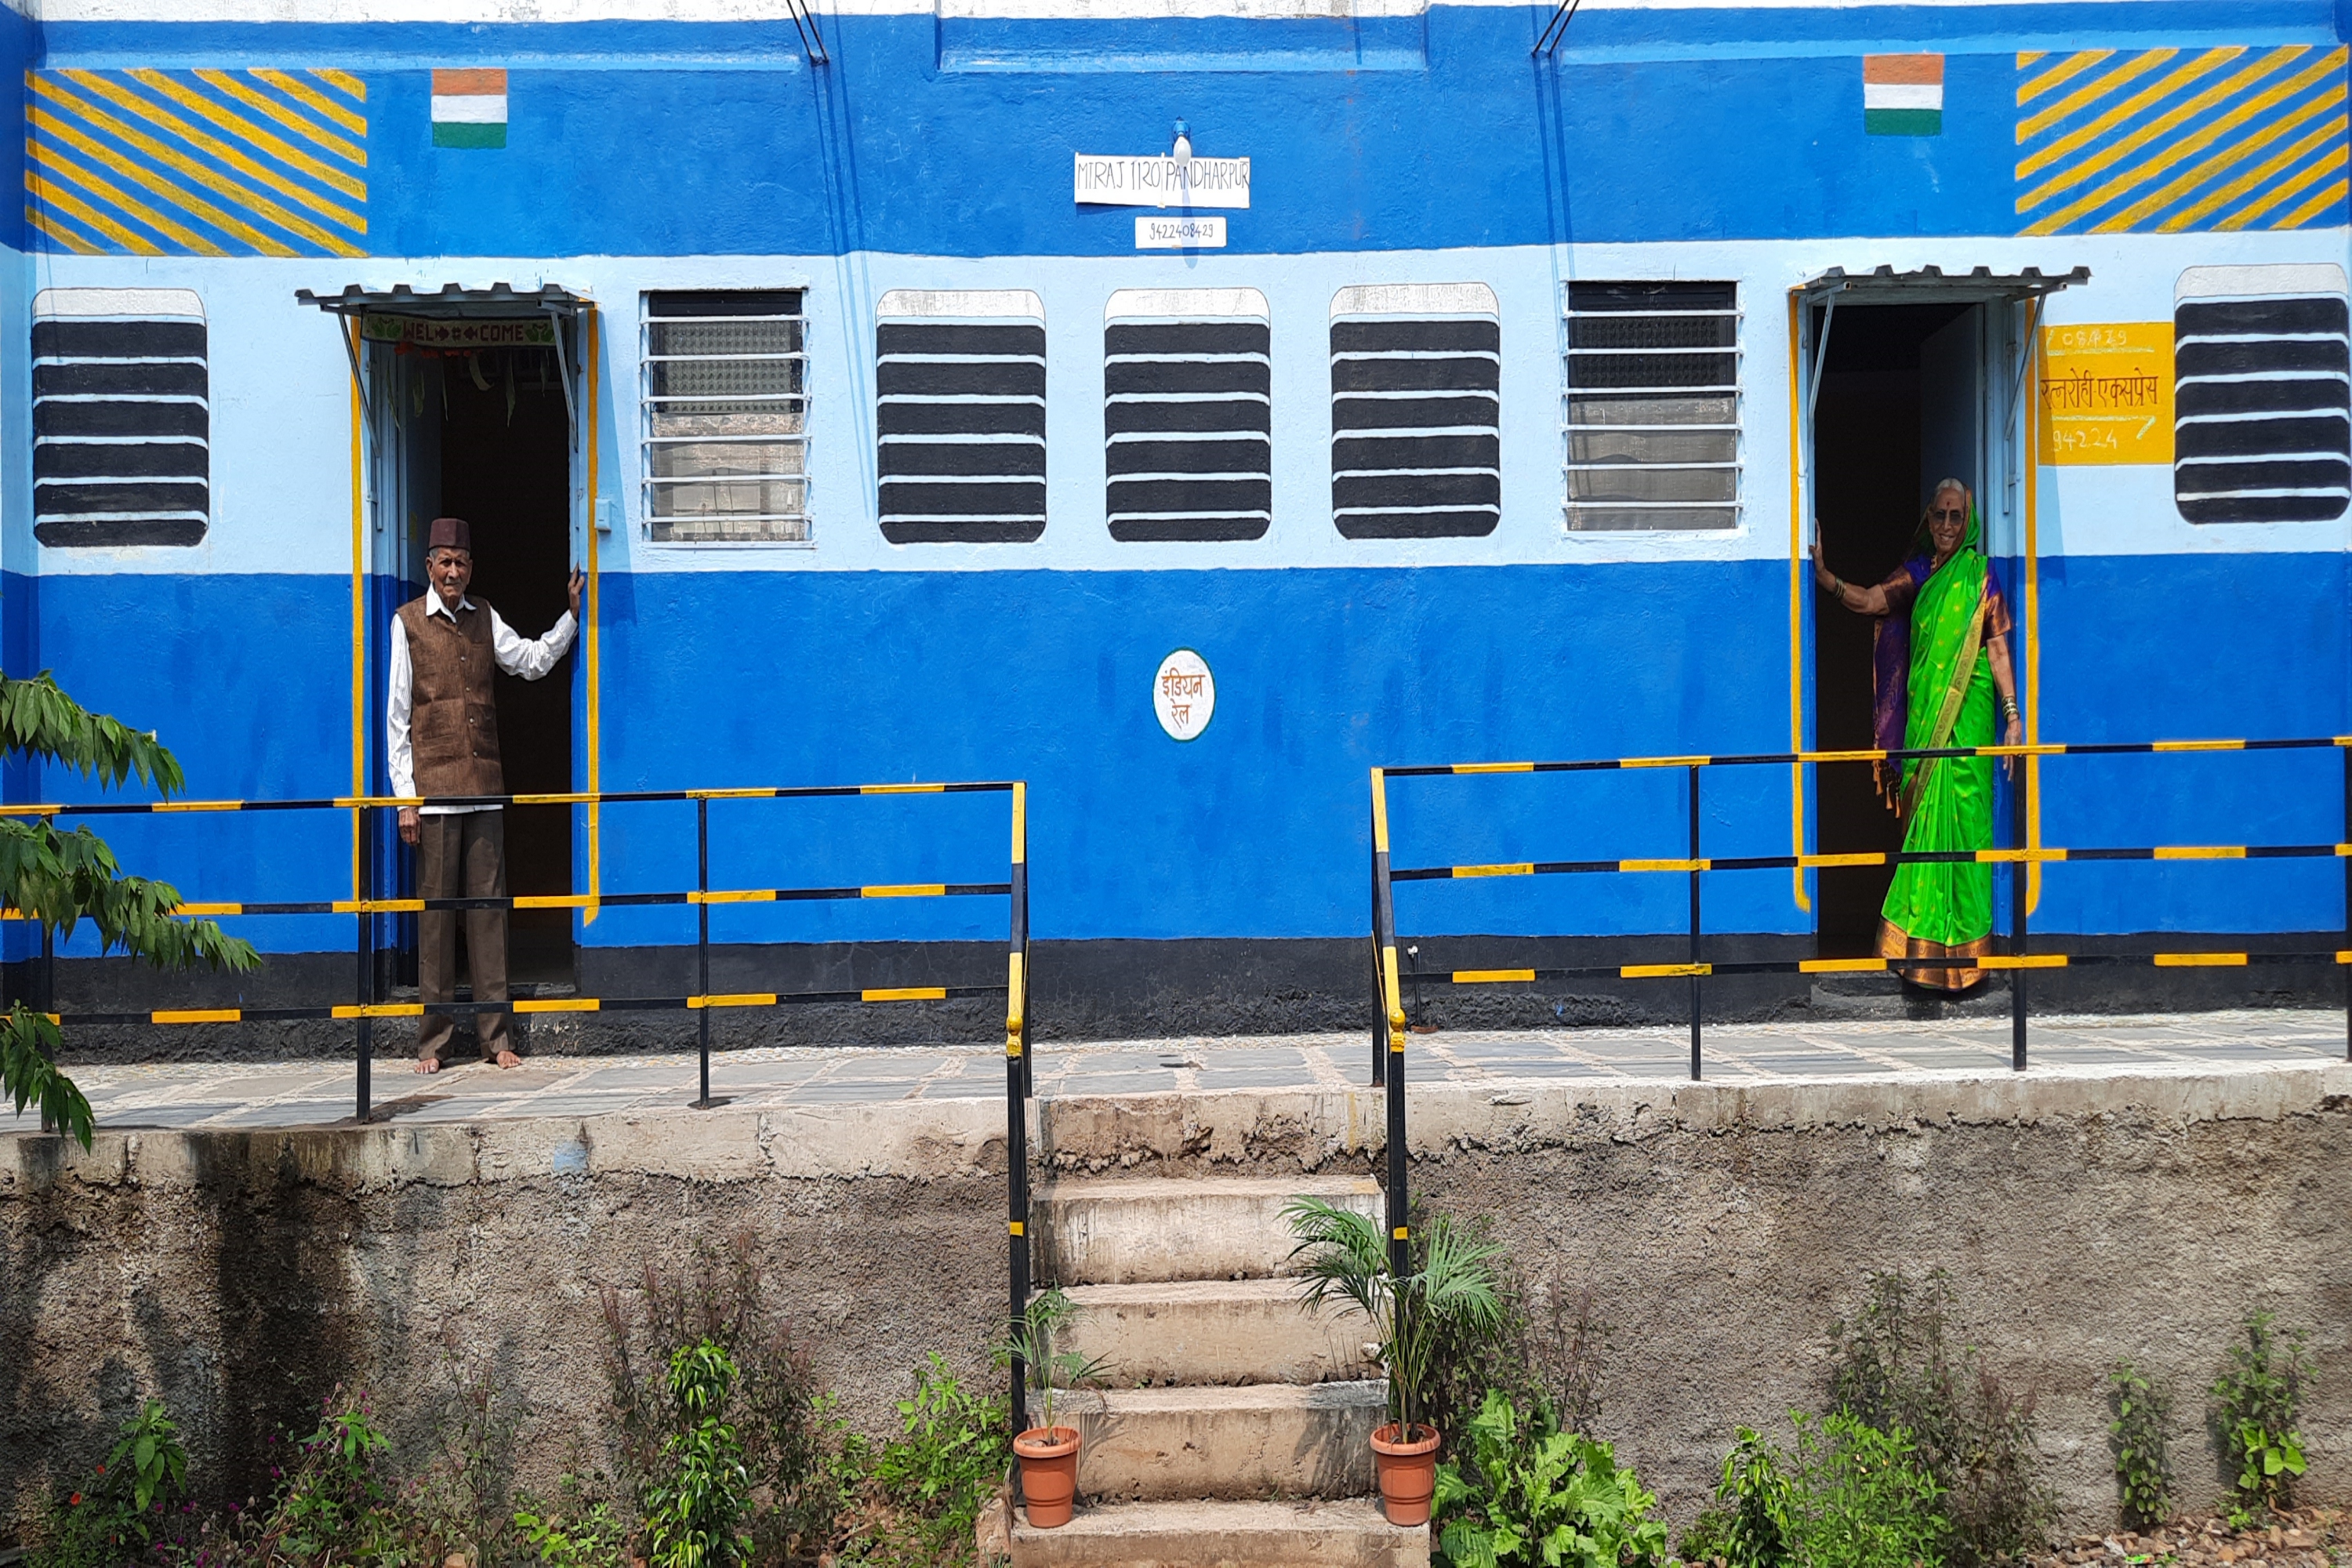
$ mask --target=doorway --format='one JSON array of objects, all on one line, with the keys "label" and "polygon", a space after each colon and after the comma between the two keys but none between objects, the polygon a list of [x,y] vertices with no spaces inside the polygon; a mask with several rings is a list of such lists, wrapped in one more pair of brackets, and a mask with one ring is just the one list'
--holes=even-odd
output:
[{"label": "doorway", "polygon": [[[475,566],[468,596],[489,602],[515,634],[527,639],[542,636],[566,610],[571,531],[571,419],[557,354],[551,347],[502,347],[441,358],[437,465],[438,514],[465,518],[471,525]],[[563,793],[573,787],[573,710],[569,663],[535,682],[499,672],[495,679],[502,770],[508,794]],[[572,808],[551,805],[509,808],[505,830],[509,888],[516,895],[565,894],[573,890]],[[570,985],[573,979],[572,912],[556,910],[515,910],[510,916],[509,968],[515,984]]]},{"label": "doorway", "polygon": [[[1958,477],[1980,496],[1985,491],[1981,304],[1840,305],[1833,313],[1813,416],[1814,513],[1830,570],[1853,584],[1879,584],[1911,553],[1930,488],[1946,477]],[[1816,747],[1825,751],[1874,747],[1873,673],[1876,622],[1828,605],[1824,599],[1815,619],[1812,666]],[[1824,855],[1899,850],[1904,831],[1870,763],[1824,764],[1815,771],[1815,842]],[[1822,868],[1817,874],[1818,952],[1824,957],[1868,956],[1893,868]],[[1824,325],[1815,309],[1814,342]]]}]

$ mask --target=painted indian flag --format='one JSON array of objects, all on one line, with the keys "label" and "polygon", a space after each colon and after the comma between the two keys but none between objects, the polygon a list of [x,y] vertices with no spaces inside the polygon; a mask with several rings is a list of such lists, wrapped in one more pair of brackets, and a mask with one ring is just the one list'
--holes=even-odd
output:
[{"label": "painted indian flag", "polygon": [[1943,125],[1945,59],[1940,54],[1865,55],[1864,61],[1864,130],[1872,135],[1923,136],[1940,135]]},{"label": "painted indian flag", "polygon": [[440,147],[503,149],[507,143],[508,112],[507,73],[504,68],[467,68],[436,69],[432,72],[431,117],[434,146]]}]

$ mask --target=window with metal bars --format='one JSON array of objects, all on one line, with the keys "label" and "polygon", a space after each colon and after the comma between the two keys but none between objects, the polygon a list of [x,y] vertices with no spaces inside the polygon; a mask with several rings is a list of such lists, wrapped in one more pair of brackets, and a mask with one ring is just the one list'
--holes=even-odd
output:
[{"label": "window with metal bars", "polygon": [[805,542],[811,536],[807,504],[805,354],[802,289],[647,292],[643,327],[644,513],[650,539],[668,542]]},{"label": "window with metal bars", "polygon": [[1332,406],[1332,501],[1335,527],[1347,538],[1478,537],[1491,533],[1500,521],[1499,325],[1496,295],[1484,284],[1351,286],[1334,295],[1330,330]]},{"label": "window with metal bars", "polygon": [[209,406],[206,324],[198,295],[184,289],[42,289],[36,297],[31,334],[34,532],[49,547],[187,546],[203,541],[209,521]]},{"label": "window with metal bars", "polygon": [[1041,536],[1046,522],[1045,336],[1041,300],[1027,290],[890,290],[878,301],[877,331],[877,461],[880,531],[892,542],[1026,542]]},{"label": "window with metal bars", "polygon": [[2348,330],[2345,273],[2334,265],[2198,267],[2183,272],[2175,289],[2175,481],[2177,507],[2191,523],[2327,521],[2342,516],[2352,502],[2352,333]]},{"label": "window with metal bars", "polygon": [[1739,320],[1736,284],[1726,282],[1571,282],[1567,287],[1564,419],[1567,527],[1580,531],[1650,531],[1720,529],[1737,526],[1739,508]]},{"label": "window with metal bars", "polygon": [[1105,364],[1108,526],[1113,538],[1124,542],[1254,540],[1267,532],[1271,520],[1270,317],[1264,295],[1255,289],[1116,290],[1107,307]]}]

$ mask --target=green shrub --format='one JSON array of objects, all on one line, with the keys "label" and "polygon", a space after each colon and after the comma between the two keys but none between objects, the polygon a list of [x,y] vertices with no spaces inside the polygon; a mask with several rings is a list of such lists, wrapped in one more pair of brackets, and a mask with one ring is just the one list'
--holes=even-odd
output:
[{"label": "green shrub", "polygon": [[1752,1429],[1738,1427],[1736,1446],[1725,1460],[1717,1509],[1703,1516],[1681,1543],[1685,1560],[1719,1558],[1733,1568],[1930,1568],[1941,1563],[1948,1523],[1937,1506],[1943,1490],[1922,1465],[1906,1433],[1881,1431],[1843,1412],[1818,1418],[1794,1412],[1795,1445],[1780,1450]]},{"label": "green shrub", "polygon": [[1011,1463],[1009,1400],[964,1390],[942,1357],[934,1352],[917,1373],[913,1397],[897,1403],[903,1432],[883,1447],[873,1472],[898,1521],[887,1544],[907,1560],[937,1563],[966,1561],[973,1551],[973,1525],[981,1510],[1007,1480]]},{"label": "green shrub", "polygon": [[1779,1451],[1754,1429],[1738,1426],[1734,1448],[1725,1458],[1717,1495],[1721,1506],[1703,1512],[1683,1537],[1678,1552],[1687,1562],[1722,1561],[1730,1568],[1774,1568],[1789,1560],[1787,1528],[1790,1518],[1790,1486]]},{"label": "green shrub", "polygon": [[677,1348],[707,1339],[723,1351],[738,1373],[726,1414],[740,1441],[755,1502],[747,1521],[756,1561],[814,1558],[835,1544],[839,1516],[856,1489],[857,1477],[843,1475],[845,1429],[785,1319],[759,1262],[753,1237],[741,1232],[723,1245],[698,1244],[690,1266],[674,1278],[646,1268],[640,1312],[631,1313],[618,1290],[604,1290],[605,1363],[619,1439],[614,1487],[622,1498],[641,1498],[661,1467],[660,1453],[676,1427],[667,1387],[667,1363]]},{"label": "green shrub", "polygon": [[34,1568],[110,1568],[156,1544],[177,1544],[187,1531],[189,1509],[184,1500],[187,1457],[176,1426],[162,1401],[150,1398],[121,1426],[115,1447],[87,1484],[51,1502],[46,1542],[27,1556]]},{"label": "green shrub", "polygon": [[1941,1553],[1958,1568],[1988,1568],[2041,1545],[2056,1511],[2054,1498],[2042,1479],[2032,1424],[2033,1398],[2011,1395],[1969,1348],[1952,1343],[1950,1280],[1940,1269],[1916,1282],[1898,1272],[1872,1275],[1862,1311],[1837,1325],[1832,1336],[1832,1405],[1877,1431],[1906,1433],[1920,1467],[1943,1489],[1942,1513],[1948,1523]]},{"label": "green shrub", "polygon": [[750,1555],[751,1539],[738,1528],[749,1508],[751,1485],[736,1429],[724,1419],[728,1397],[739,1373],[722,1349],[707,1338],[673,1352],[667,1382],[677,1424],[662,1448],[665,1470],[646,1495],[648,1560],[653,1568],[729,1568]]},{"label": "green shrub", "polygon": [[2170,1515],[2174,1477],[2168,1442],[2172,1404],[2169,1392],[2152,1384],[2126,1360],[2117,1362],[2109,1373],[2110,1400],[2116,1414],[2110,1430],[2122,1522],[2135,1528],[2160,1523]]},{"label": "green shrub", "polygon": [[[1437,1324],[1432,1351],[1428,1410],[1430,1421],[1449,1435],[1465,1426],[1480,1408],[1489,1389],[1504,1391],[1523,1416],[1532,1418],[1540,1407],[1549,1407],[1562,1429],[1591,1434],[1599,1416],[1598,1373],[1605,1327],[1598,1321],[1591,1288],[1564,1288],[1556,1275],[1535,1280],[1513,1259],[1498,1253],[1492,1264],[1499,1309],[1493,1323],[1452,1320]],[[1483,1216],[1455,1223],[1474,1245],[1492,1246],[1491,1227]],[[1418,1209],[1412,1222],[1418,1267],[1429,1242],[1429,1226]]]},{"label": "green shrub", "polygon": [[1923,1465],[1907,1433],[1881,1431],[1843,1411],[1814,1421],[1797,1415],[1797,1446],[1790,1456],[1787,1535],[1800,1568],[1906,1568],[1942,1562],[1948,1521],[1936,1508],[1944,1490]]},{"label": "green shrub", "polygon": [[324,1402],[320,1427],[292,1445],[289,1466],[273,1467],[279,1483],[262,1529],[262,1562],[281,1555],[302,1561],[333,1553],[346,1561],[362,1561],[379,1554],[396,1527],[387,1511],[394,1494],[378,1470],[390,1444],[375,1426],[366,1395],[338,1384]]},{"label": "green shrub", "polygon": [[2246,1342],[2231,1348],[2223,1372],[2211,1389],[2213,1424],[2222,1457],[2235,1474],[2235,1519],[2279,1509],[2288,1503],[2294,1480],[2306,1470],[2302,1440],[2296,1426],[2307,1365],[2304,1331],[2282,1336],[2269,1312],[2255,1312],[2245,1322]]},{"label": "green shrub", "polygon": [[549,1568],[626,1568],[629,1525],[604,1497],[590,1500],[581,1478],[568,1474],[562,1478],[561,1500],[553,1505],[529,1495],[520,1496],[510,1522],[530,1560]]},{"label": "green shrub", "polygon": [[1464,1568],[1647,1568],[1664,1560],[1668,1535],[1664,1524],[1649,1516],[1657,1500],[1641,1487],[1633,1468],[1618,1468],[1610,1445],[1559,1429],[1547,1404],[1531,1418],[1522,1418],[1508,1394],[1492,1389],[1454,1441],[1457,1460],[1438,1466],[1433,1510],[1439,1560]]}]

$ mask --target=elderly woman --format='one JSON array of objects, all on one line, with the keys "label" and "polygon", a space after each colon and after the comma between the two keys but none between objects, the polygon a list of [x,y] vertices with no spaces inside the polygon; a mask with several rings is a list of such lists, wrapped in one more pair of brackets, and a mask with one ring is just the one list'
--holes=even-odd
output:
[{"label": "elderly woman", "polygon": [[[1982,552],[1979,523],[1968,487],[1947,479],[1936,488],[1911,556],[1881,583],[1870,587],[1843,581],[1826,567],[1817,540],[1811,552],[1818,584],[1848,611],[1874,617],[1874,710],[1877,748],[1927,750],[1993,744],[1996,698],[2002,716],[2001,744],[2021,744],[2022,729],[2009,645],[2011,620]],[[1989,953],[1992,922],[1991,866],[1972,862],[1908,863],[1899,865],[1882,910],[1876,948],[1886,959],[1974,959]],[[1906,826],[1902,848],[1907,852],[1976,850],[1993,847],[1992,774],[1989,758],[1913,759],[1880,766],[1880,782]],[[1909,968],[1906,976],[1915,984],[1947,992],[1964,991],[1982,977],[1974,963]]]}]

